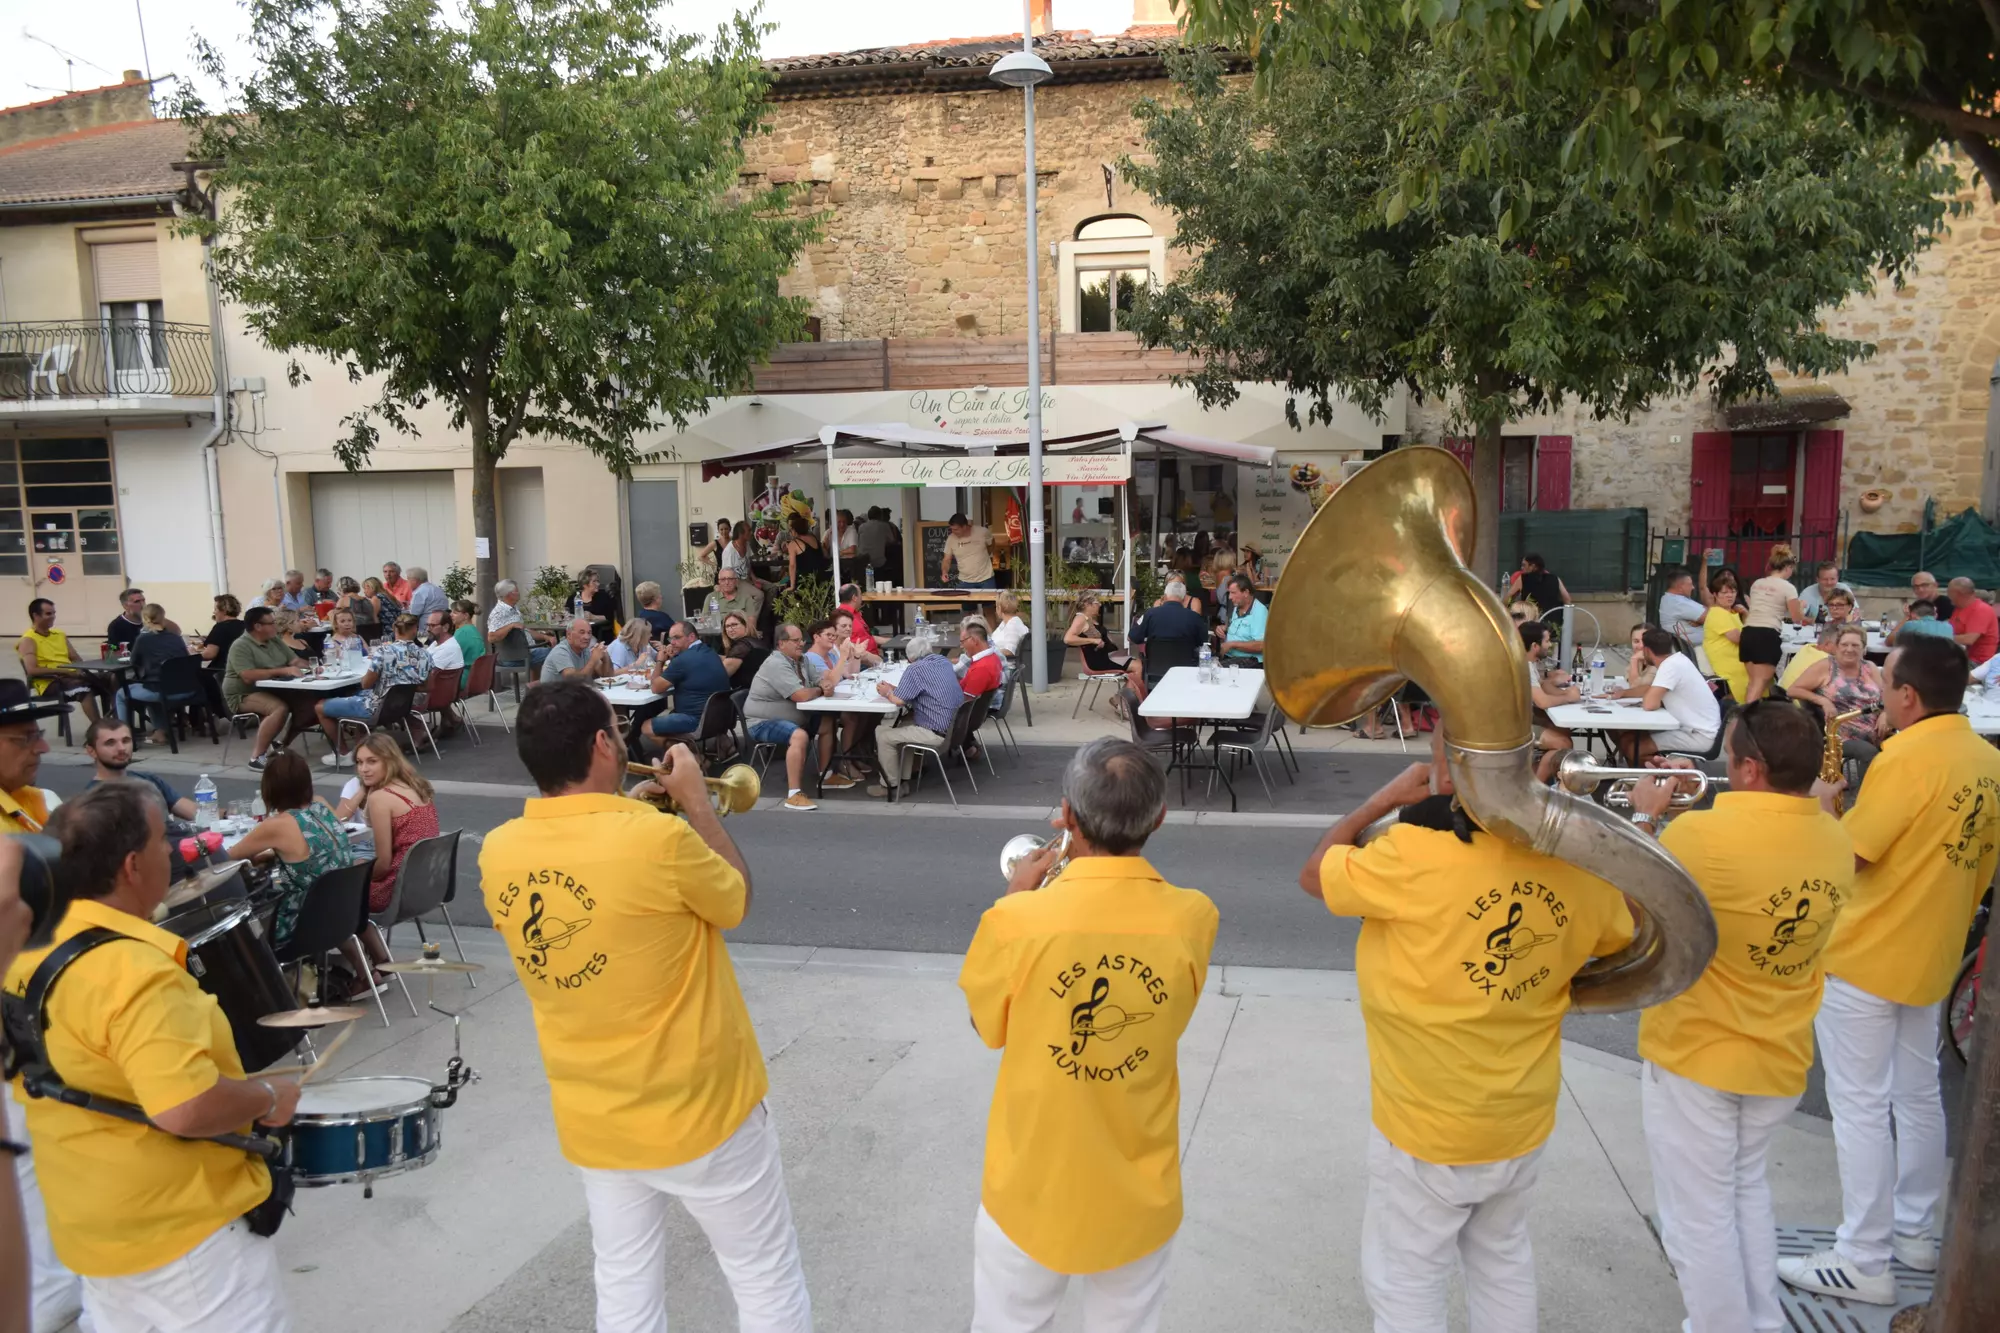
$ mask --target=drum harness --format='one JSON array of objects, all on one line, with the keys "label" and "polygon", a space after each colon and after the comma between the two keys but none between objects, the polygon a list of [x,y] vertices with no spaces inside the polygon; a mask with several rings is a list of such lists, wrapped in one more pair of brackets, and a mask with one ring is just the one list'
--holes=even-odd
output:
[{"label": "drum harness", "polygon": [[172,1134],[153,1122],[139,1105],[97,1095],[68,1085],[53,1068],[43,1036],[51,1025],[46,1007],[49,993],[59,978],[80,956],[105,944],[133,938],[103,927],[91,927],[75,934],[55,947],[34,971],[22,996],[0,996],[0,1012],[4,1012],[5,1050],[0,1053],[0,1073],[10,1079],[18,1074],[29,1097],[43,1098],[135,1123],[188,1142],[210,1142],[239,1150],[264,1162],[271,1182],[270,1196],[242,1216],[252,1233],[265,1238],[274,1235],[291,1206],[295,1188],[282,1134],[223,1134],[191,1137]]}]

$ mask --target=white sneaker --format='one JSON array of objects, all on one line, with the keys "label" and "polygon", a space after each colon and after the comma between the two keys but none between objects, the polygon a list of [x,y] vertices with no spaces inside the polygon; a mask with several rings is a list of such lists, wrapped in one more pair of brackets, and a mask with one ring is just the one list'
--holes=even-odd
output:
[{"label": "white sneaker", "polygon": [[347,767],[352,767],[354,761],[350,756],[334,753],[330,753],[322,758],[323,765],[335,769]]},{"label": "white sneaker", "polygon": [[1898,1234],[1892,1236],[1892,1251],[1897,1261],[1917,1271],[1931,1273],[1936,1271],[1939,1254],[1939,1243],[1935,1237]]},{"label": "white sneaker", "polygon": [[1866,1275],[1832,1248],[1804,1257],[1782,1257],[1777,1262],[1778,1274],[1784,1282],[1801,1290],[1877,1305],[1893,1305],[1897,1299],[1897,1284],[1893,1273],[1887,1269],[1875,1276]]}]

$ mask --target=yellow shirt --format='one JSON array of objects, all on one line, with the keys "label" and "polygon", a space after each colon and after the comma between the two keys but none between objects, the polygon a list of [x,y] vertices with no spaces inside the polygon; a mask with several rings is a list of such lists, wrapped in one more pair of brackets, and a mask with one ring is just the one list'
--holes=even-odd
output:
[{"label": "yellow shirt", "polygon": [[1744,701],[1748,691],[1747,669],[1742,664],[1738,645],[1723,636],[1728,632],[1742,629],[1742,619],[1733,611],[1718,605],[1711,607],[1703,623],[1703,645],[1712,672],[1729,685],[1733,697],[1740,703]]},{"label": "yellow shirt", "polygon": [[[184,1255],[270,1194],[269,1174],[261,1161],[236,1148],[179,1140],[159,1130],[41,1098],[28,1098],[15,1080],[14,1094],[24,1107],[54,1247],[63,1264],[86,1277],[115,1277],[149,1271]],[[153,1116],[200,1096],[222,1078],[244,1077],[228,1019],[186,969],[184,940],[97,900],[77,900],[55,930],[55,944],[96,925],[132,938],[102,944],[74,961],[50,993],[47,1050],[56,1073],[70,1086],[139,1105]],[[48,949],[22,953],[5,975],[7,991],[21,996]]]},{"label": "yellow shirt", "polygon": [[1802,1095],[1813,1053],[1812,1024],[1822,993],[1820,954],[1832,936],[1836,915],[1854,891],[1853,848],[1839,821],[1824,812],[1814,798],[1762,792],[1727,792],[1717,796],[1712,810],[1684,813],[1668,824],[1660,841],[1695,877],[1713,912],[1720,937],[1714,959],[1693,986],[1672,1000],[1641,1013],[1638,1048],[1641,1057],[1694,1082],[1733,1094],[1779,1097]]},{"label": "yellow shirt", "polygon": [[1631,940],[1634,924],[1622,896],[1602,881],[1567,864],[1485,833],[1464,844],[1449,832],[1397,824],[1364,848],[1333,847],[1320,865],[1323,899],[1335,914],[1365,916],[1357,945],[1356,968],[1369,1054],[1373,1124],[1396,1147],[1430,1164],[1463,1165],[1511,1159],[1534,1151],[1553,1129],[1560,1086],[1560,1026],[1570,1006],[1569,981],[1591,957],[1613,953]]},{"label": "yellow shirt", "polygon": [[1199,1000],[1218,923],[1218,911],[1205,894],[1167,884],[1143,857],[1090,857],[1075,860],[1045,889],[1003,897],[984,913],[959,977],[975,1027],[988,1046],[1003,1049],[987,1127],[982,1203],[1007,1237],[1045,1267],[1072,1275],[1101,1272],[1151,1254],[1172,1238],[1181,1221],[1177,1044]]},{"label": "yellow shirt", "polygon": [[[51,669],[65,667],[71,663],[71,655],[65,632],[53,629],[44,634],[30,628],[24,635],[24,640],[33,644],[35,648],[35,663],[38,668]],[[32,693],[39,694],[45,693],[51,681],[45,677],[37,677],[31,683]]]},{"label": "yellow shirt", "polygon": [[1797,650],[1778,678],[1778,686],[1788,691],[1809,668],[1828,658],[1829,654],[1815,645],[1807,644]]},{"label": "yellow shirt", "polygon": [[561,1149],[570,1162],[588,1168],[642,1170],[680,1165],[711,1152],[731,1136],[768,1090],[763,1060],[721,932],[740,923],[747,906],[747,884],[680,819],[621,796],[587,794],[527,800],[523,816],[488,833],[480,855],[481,887],[496,928],[508,944],[535,1018]]},{"label": "yellow shirt", "polygon": [[1966,717],[1954,714],[1927,718],[1887,739],[1844,823],[1857,857],[1866,861],[1823,958],[1824,971],[1879,998],[1911,1006],[1925,1006],[1944,999],[1960,962],[1971,917],[2000,857],[2000,753],[1972,731]]},{"label": "yellow shirt", "polygon": [[47,823],[49,818],[45,795],[40,788],[29,786],[10,792],[0,791],[0,833],[40,832]]}]

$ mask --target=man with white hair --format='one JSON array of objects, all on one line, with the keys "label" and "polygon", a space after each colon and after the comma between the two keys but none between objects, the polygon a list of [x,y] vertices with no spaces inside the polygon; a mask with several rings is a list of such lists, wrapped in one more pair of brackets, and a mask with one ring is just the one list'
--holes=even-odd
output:
[{"label": "man with white hair", "polygon": [[449,612],[449,600],[443,589],[430,581],[427,570],[422,567],[411,566],[408,572],[409,579],[412,589],[406,610],[418,617],[420,625],[425,622],[430,612],[435,611]]},{"label": "man with white hair", "polygon": [[530,673],[538,679],[543,666],[553,647],[553,637],[545,634],[528,635],[519,607],[521,592],[515,580],[501,580],[494,585],[495,601],[486,625],[486,640],[489,648],[497,650],[498,644],[516,629],[520,629],[532,642],[529,658]]},{"label": "man with white hair", "polygon": [[569,623],[565,639],[550,650],[539,670],[538,680],[544,683],[563,679],[585,681],[611,673],[607,645],[593,641],[590,620],[580,615]]},{"label": "man with white hair", "polygon": [[956,673],[950,661],[936,651],[935,641],[928,634],[911,639],[908,648],[909,663],[896,685],[878,681],[876,691],[891,702],[909,710],[907,719],[898,725],[881,727],[875,732],[880,781],[867,789],[869,795],[894,800],[898,789],[906,777],[903,747],[912,743],[934,747],[943,745],[964,696]]},{"label": "man with white hair", "polygon": [[[1186,660],[1193,663],[1201,645],[1209,636],[1209,628],[1203,617],[1188,606],[1188,589],[1183,581],[1176,579],[1166,584],[1161,602],[1143,616],[1131,629],[1129,640],[1135,650],[1150,658],[1156,649],[1171,643],[1186,643]],[[1147,679],[1154,679],[1156,674],[1148,663]],[[1164,655],[1173,657],[1168,649]]]},{"label": "man with white hair", "polygon": [[282,608],[300,612],[309,611],[315,604],[315,595],[305,589],[305,577],[302,571],[295,569],[286,570],[283,581],[284,594],[281,604]]}]

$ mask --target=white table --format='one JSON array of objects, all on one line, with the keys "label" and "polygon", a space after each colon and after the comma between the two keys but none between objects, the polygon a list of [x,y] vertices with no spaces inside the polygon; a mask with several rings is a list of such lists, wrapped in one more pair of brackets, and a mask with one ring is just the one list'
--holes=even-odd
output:
[{"label": "white table", "polygon": [[1546,711],[1552,725],[1571,733],[1623,731],[1634,732],[1660,732],[1678,729],[1681,724],[1665,709],[1645,710],[1638,699],[1615,700],[1602,699],[1558,705]]},{"label": "white table", "polygon": [[650,687],[649,678],[641,676],[623,676],[600,679],[596,683],[598,690],[615,709],[630,709],[648,706],[666,699],[667,695],[653,692]]},{"label": "white table", "polygon": [[271,677],[252,683],[251,690],[290,691],[300,693],[330,694],[358,686],[365,678],[365,673],[349,673],[343,672],[292,678]]},{"label": "white table", "polygon": [[[1781,649],[1787,659],[1801,648],[1817,642],[1818,626],[1781,626]],[[1886,655],[1891,645],[1878,628],[1869,627],[1866,651],[1868,655]]]},{"label": "white table", "polygon": [[877,683],[889,683],[892,688],[899,683],[908,663],[899,663],[869,669],[839,683],[833,695],[809,700],[797,705],[800,710],[808,712],[853,713],[889,717],[899,712],[901,706],[882,696],[876,688]]},{"label": "white table", "polygon": [[1205,764],[1194,764],[1190,758],[1197,745],[1194,737],[1184,744],[1180,739],[1181,722],[1242,722],[1252,717],[1264,692],[1265,674],[1261,668],[1224,666],[1217,672],[1217,684],[1203,683],[1198,667],[1172,667],[1150,691],[1138,709],[1141,717],[1174,719],[1175,745],[1168,771],[1178,766],[1183,774],[1183,801],[1185,805],[1188,772],[1205,768],[1220,776],[1229,793],[1232,813],[1237,809],[1237,795],[1231,779],[1218,754]]},{"label": "white table", "polygon": [[1988,736],[2000,735],[2000,696],[1992,692],[1970,693],[1966,697],[1965,710],[1973,731],[1978,734]]}]

